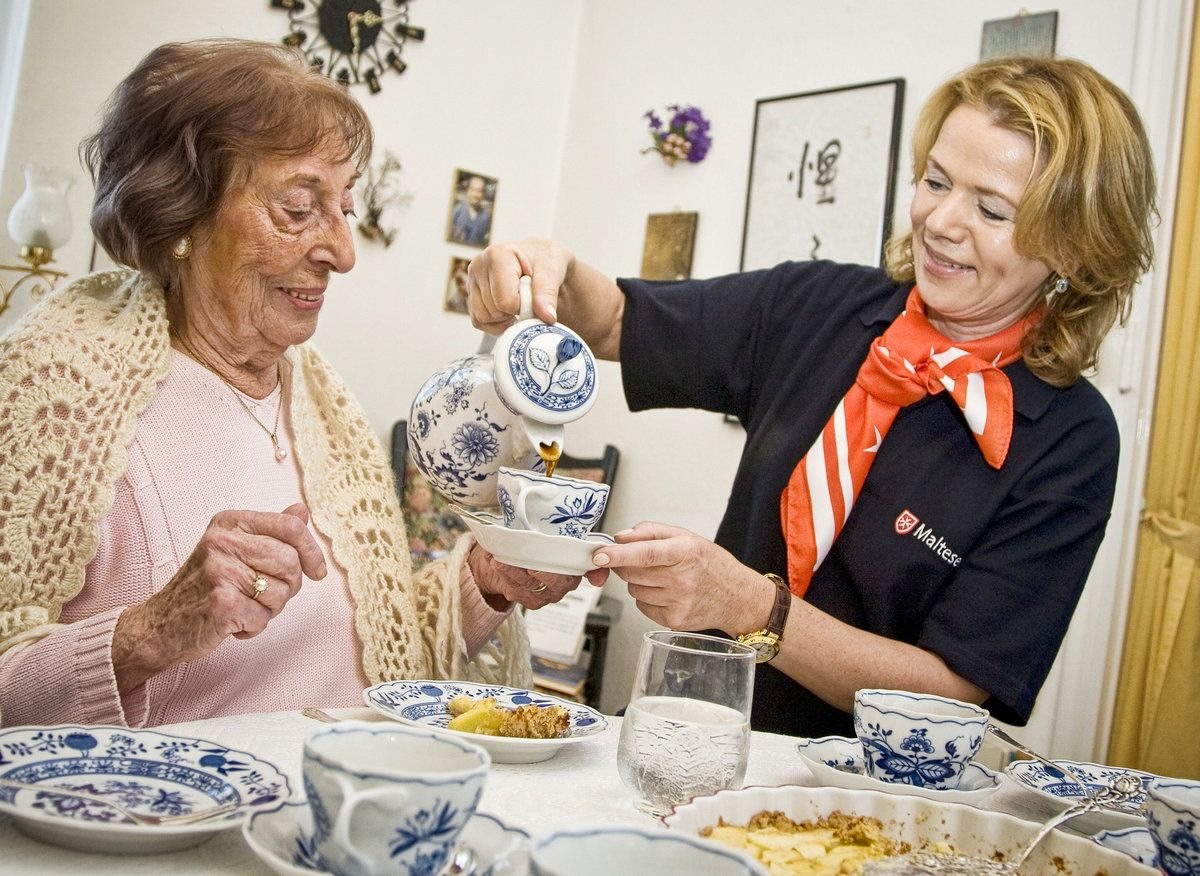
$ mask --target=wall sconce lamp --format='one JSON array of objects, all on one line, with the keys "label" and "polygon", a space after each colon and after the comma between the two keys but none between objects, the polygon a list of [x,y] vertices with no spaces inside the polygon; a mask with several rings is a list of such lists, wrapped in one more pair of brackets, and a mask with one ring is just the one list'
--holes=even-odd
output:
[{"label": "wall sconce lamp", "polygon": [[0,270],[21,275],[9,286],[0,276],[0,315],[8,308],[11,296],[23,285],[29,284],[32,298],[36,298],[53,288],[67,273],[43,267],[53,261],[54,250],[65,244],[71,235],[71,222],[66,195],[74,179],[64,171],[31,164],[24,167],[26,189],[14,206],[8,218],[8,231],[13,240],[21,246],[19,255],[24,265],[0,264]]}]

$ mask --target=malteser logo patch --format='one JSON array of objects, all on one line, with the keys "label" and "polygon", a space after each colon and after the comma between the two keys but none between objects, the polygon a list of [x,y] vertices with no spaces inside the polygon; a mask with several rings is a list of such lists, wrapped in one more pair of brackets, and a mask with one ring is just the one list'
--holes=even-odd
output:
[{"label": "malteser logo patch", "polygon": [[906,509],[896,518],[894,526],[896,533],[903,535],[907,535],[921,521],[910,511]]}]

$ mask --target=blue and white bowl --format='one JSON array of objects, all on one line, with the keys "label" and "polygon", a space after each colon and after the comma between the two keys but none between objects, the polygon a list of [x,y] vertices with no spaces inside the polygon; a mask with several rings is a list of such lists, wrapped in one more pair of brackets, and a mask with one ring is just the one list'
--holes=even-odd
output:
[{"label": "blue and white bowl", "polygon": [[660,827],[644,828],[628,826],[599,826],[556,831],[534,844],[531,860],[533,876],[663,876],[670,873],[688,873],[709,876],[766,876],[766,872],[756,861],[725,846],[677,831],[667,831]]},{"label": "blue and white bowl", "polygon": [[944,697],[893,690],[863,689],[855,694],[853,717],[856,734],[863,748],[868,774],[882,781],[943,790],[957,788],[968,766],[981,748],[989,716],[986,710],[976,705]]},{"label": "blue and white bowl", "polygon": [[1157,866],[1157,853],[1153,838],[1148,829],[1143,827],[1131,827],[1120,830],[1099,832],[1093,836],[1093,840],[1101,846],[1122,852],[1139,863],[1149,866]]},{"label": "blue and white bowl", "polygon": [[1148,825],[1158,853],[1158,866],[1168,876],[1200,876],[1200,787],[1200,782],[1180,779],[1155,778],[1150,784],[1147,792],[1146,813]]}]

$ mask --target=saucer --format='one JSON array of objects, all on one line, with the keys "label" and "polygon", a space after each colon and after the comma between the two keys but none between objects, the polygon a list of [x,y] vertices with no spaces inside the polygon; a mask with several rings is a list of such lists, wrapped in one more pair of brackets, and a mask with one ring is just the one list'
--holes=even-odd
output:
[{"label": "saucer", "polygon": [[449,507],[461,517],[479,543],[499,561],[515,567],[564,575],[581,575],[597,566],[591,560],[592,555],[598,548],[615,543],[610,535],[593,532],[581,539],[558,535],[552,535],[532,530],[511,529],[504,526],[501,517],[488,511],[469,510],[453,504]]},{"label": "saucer", "polygon": [[801,740],[796,746],[801,758],[813,774],[823,785],[856,790],[872,790],[895,794],[920,797],[932,800],[977,805],[1000,787],[1001,780],[999,775],[974,761],[968,764],[957,788],[944,790],[898,783],[886,782],[868,775],[861,744],[858,739],[835,736]]},{"label": "saucer", "polygon": [[[10,728],[0,732],[0,778],[37,785],[31,789],[0,788],[0,815],[8,814],[20,831],[43,842],[76,850],[122,855],[160,853],[190,848],[225,830],[242,825],[250,812],[271,806],[290,795],[288,780],[274,764],[243,751],[234,750],[206,740],[126,727],[66,725]],[[237,808],[224,815],[193,824],[161,825],[135,824],[105,804],[54,793],[55,787],[83,791],[106,798],[138,814],[178,815],[237,800]]]},{"label": "saucer", "polygon": [[1116,831],[1102,831],[1091,837],[1099,845],[1125,853],[1140,863],[1156,867],[1157,849],[1150,831],[1143,827],[1132,827]]},{"label": "saucer", "polygon": [[[315,848],[313,820],[307,801],[283,803],[276,808],[256,813],[243,827],[243,834],[252,851],[274,872],[286,876],[309,876],[328,872]],[[528,872],[529,836],[526,832],[509,826],[494,816],[476,812],[463,829],[459,841],[471,848],[476,854],[478,872],[525,876]]]},{"label": "saucer", "polygon": [[[1155,776],[1136,770],[1085,762],[1057,760],[1082,779],[1091,794],[1110,785],[1122,776],[1130,775],[1138,778],[1142,785],[1142,790],[1129,799],[1098,811],[1089,812],[1076,817],[1071,828],[1079,833],[1092,834],[1105,830],[1113,831],[1146,825],[1142,807],[1146,798],[1145,789]],[[1020,786],[1035,793],[1060,811],[1082,799],[1079,786],[1062,772],[1034,760],[1018,760],[1009,764],[1005,770],[1008,776]]]},{"label": "saucer", "polygon": [[[603,733],[609,724],[602,715],[586,705],[523,689],[473,683],[420,680],[384,682],[365,689],[363,695],[366,704],[392,719],[408,724],[431,729],[467,740],[485,748],[495,763],[536,763],[552,758],[565,745],[576,743]],[[501,708],[512,708],[524,704],[559,705],[567,709],[569,725],[566,736],[548,739],[518,738],[485,735],[449,729],[448,701],[460,693],[477,699],[492,696]]]}]

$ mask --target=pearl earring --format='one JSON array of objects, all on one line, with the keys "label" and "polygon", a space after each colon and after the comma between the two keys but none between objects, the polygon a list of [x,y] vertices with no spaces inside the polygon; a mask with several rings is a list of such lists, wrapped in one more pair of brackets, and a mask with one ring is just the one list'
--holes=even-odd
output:
[{"label": "pearl earring", "polygon": [[186,260],[190,257],[192,250],[192,238],[188,235],[184,235],[176,243],[172,249],[172,256],[175,260],[182,261]]},{"label": "pearl earring", "polygon": [[1052,294],[1063,294],[1069,287],[1069,281],[1064,276],[1059,276],[1053,285]]}]

